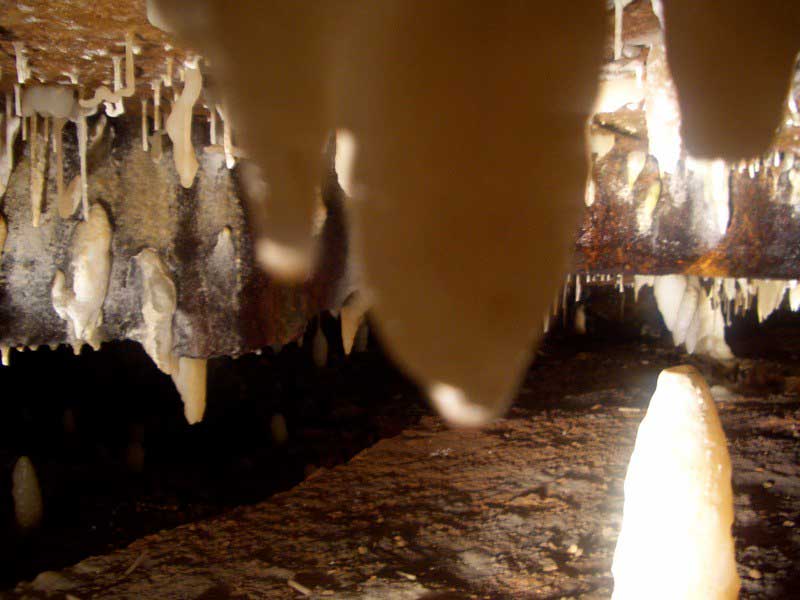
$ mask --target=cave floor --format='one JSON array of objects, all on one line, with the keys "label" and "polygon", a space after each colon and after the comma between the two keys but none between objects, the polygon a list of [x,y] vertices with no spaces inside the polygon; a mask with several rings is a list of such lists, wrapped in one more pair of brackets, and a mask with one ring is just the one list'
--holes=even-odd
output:
[{"label": "cave floor", "polygon": [[688,361],[699,367],[713,387],[733,460],[736,515],[734,530],[743,598],[799,598],[800,514],[800,403],[795,363],[745,359],[728,368],[713,365],[658,346],[636,343],[581,350],[548,344],[528,374],[515,407],[508,417],[481,431],[451,431],[436,417],[426,416],[397,435],[378,442],[342,465],[315,470],[302,484],[258,504],[236,508],[220,516],[152,534],[110,554],[88,558],[68,569],[45,573],[7,593],[5,597],[45,597],[54,591],[80,598],[295,598],[304,596],[346,598],[609,598],[613,583],[609,572],[622,509],[622,484],[635,435],[661,368]]}]

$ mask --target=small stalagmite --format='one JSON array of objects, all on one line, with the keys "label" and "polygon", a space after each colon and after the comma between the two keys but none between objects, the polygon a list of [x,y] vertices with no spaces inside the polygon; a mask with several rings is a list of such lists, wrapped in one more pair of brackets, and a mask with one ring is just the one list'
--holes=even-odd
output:
[{"label": "small stalagmite", "polygon": [[368,305],[363,298],[361,294],[356,293],[342,306],[341,313],[341,323],[342,341],[345,354],[348,355],[352,352],[356,338],[365,314],[368,309]]},{"label": "small stalagmite", "polygon": [[12,494],[17,525],[23,530],[29,530],[38,527],[42,520],[43,512],[43,505],[41,492],[34,467],[28,456],[22,456],[17,461],[12,472]]},{"label": "small stalagmite", "polygon": [[327,365],[328,355],[328,344],[327,339],[321,327],[318,327],[315,335],[313,339],[312,350],[312,357],[314,364],[321,369]]},{"label": "small stalagmite", "polygon": [[206,403],[207,360],[185,357],[180,357],[177,362],[177,369],[172,374],[173,381],[183,401],[185,418],[190,425],[198,423],[203,419]]},{"label": "small stalagmite", "polygon": [[625,500],[622,527],[618,540],[612,567],[614,582],[613,600],[668,599],[724,600],[737,598],[740,585],[737,573],[731,529],[733,521],[733,500],[731,482],[731,465],[726,441],[712,396],[702,376],[692,366],[678,366],[662,371],[645,417],[640,426],[624,485]]}]

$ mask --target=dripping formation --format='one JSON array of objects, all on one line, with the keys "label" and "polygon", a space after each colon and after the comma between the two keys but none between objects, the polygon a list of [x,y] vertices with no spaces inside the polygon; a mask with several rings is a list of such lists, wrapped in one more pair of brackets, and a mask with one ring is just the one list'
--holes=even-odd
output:
[{"label": "dripping formation", "polygon": [[[413,51],[403,41],[365,32],[386,30],[385,14],[347,14],[352,24],[336,37],[377,52],[355,60],[337,43],[323,52],[307,40],[327,38],[339,16],[322,7],[313,18],[288,11],[280,20],[243,20],[223,2],[203,2],[206,13],[220,18],[185,22],[179,1],[147,2],[151,24],[195,43],[204,56],[174,52],[171,44],[157,70],[136,74],[137,32],[124,32],[124,54],[98,53],[112,74],[99,85],[83,85],[80,69],[65,70],[66,82],[43,81],[25,43],[13,42],[16,78],[6,97],[5,142],[0,179],[6,187],[14,165],[14,140],[21,129],[28,157],[30,222],[37,228],[48,227],[47,183],[54,164],[58,217],[70,223],[80,204],[80,218],[89,224],[103,195],[91,183],[126,116],[139,109],[140,149],[151,161],[148,177],[168,172],[192,198],[215,181],[242,183],[254,239],[224,218],[212,228],[230,232],[232,264],[242,266],[243,248],[255,248],[256,262],[278,280],[310,282],[329,220],[318,184],[325,156],[319,146],[335,131],[336,151],[329,158],[344,200],[349,234],[346,280],[329,301],[305,308],[310,321],[320,309],[341,310],[342,343],[347,353],[367,331],[362,318],[367,308],[396,362],[450,406],[464,406],[469,424],[503,413],[542,329],[547,330],[559,305],[567,305],[566,287],[554,303],[551,292],[568,268],[569,242],[582,186],[590,216],[620,205],[634,227],[623,228],[641,245],[662,235],[666,210],[686,210],[693,238],[708,250],[692,271],[654,280],[663,317],[676,342],[692,352],[730,359],[724,327],[757,296],[759,319],[766,318],[783,294],[765,282],[747,293],[704,275],[737,270],[703,262],[737,229],[737,194],[748,178],[770,188],[772,204],[798,207],[800,195],[794,147],[780,140],[761,158],[710,158],[684,144],[680,76],[673,82],[671,37],[681,25],[681,13],[653,4],[613,1],[614,30],[610,62],[603,66],[595,100],[592,104],[602,14],[587,2],[585,22],[522,8],[506,25],[522,58],[557,40],[533,40],[520,28],[570,31],[570,53],[557,64],[583,90],[562,136],[544,139],[547,107],[565,105],[564,88],[545,90],[535,81],[518,96],[530,98],[502,115],[470,114],[459,102],[472,76],[451,68],[414,71],[398,61],[393,85],[438,90],[432,97],[408,107],[392,105],[393,87],[377,88],[371,78],[383,56],[398,52],[412,63]],[[153,296],[142,279],[141,324],[116,334],[140,339],[161,370],[173,375],[181,358],[203,358],[215,354],[201,343],[182,341],[201,328],[183,313],[176,289],[173,308],[156,319]],[[92,285],[92,302],[78,300],[86,285],[68,283],[83,267],[73,247],[69,267],[52,271],[52,306],[71,326],[70,338],[98,346],[103,316],[102,284]],[[137,242],[134,272],[146,271],[150,252],[164,264],[175,264],[174,249],[159,246],[149,234]],[[307,92],[338,59],[352,65],[328,100]],[[479,173],[502,148],[506,170],[486,171],[486,185],[452,179],[453,168]],[[111,245],[129,243],[130,235],[115,230],[126,209],[113,202],[105,209]],[[261,60],[263,38],[296,50],[286,65]],[[523,62],[493,73],[492,94],[516,85]],[[412,124],[446,114],[445,128],[419,137]],[[65,135],[70,139],[75,123],[79,168],[65,167]],[[796,89],[790,89],[781,126],[791,127],[797,118]],[[490,195],[502,198],[488,214],[478,209],[463,222],[463,205],[477,207]],[[588,177],[580,166],[580,132],[586,128],[591,165]],[[166,359],[153,336],[169,327],[176,330]],[[493,137],[508,124],[526,123],[515,142]],[[615,272],[608,265],[578,264],[590,284],[596,272]],[[386,137],[398,136],[398,147],[413,148],[413,160],[384,146]],[[241,33],[228,47],[212,43],[226,27]],[[461,15],[448,25],[456,36],[469,29],[472,17]],[[550,150],[533,166],[526,159],[532,142]],[[437,20],[441,9],[429,7],[415,25],[425,40],[424,19]],[[266,343],[285,344],[300,335],[295,325]],[[253,61],[264,62],[263,82],[244,76]],[[627,24],[641,20],[644,9],[652,26],[632,35]],[[273,74],[287,69],[298,76],[275,89]],[[540,198],[558,189],[558,217]],[[10,244],[18,248],[17,224],[5,215]],[[477,134],[459,141],[463,121],[475,121]],[[228,343],[234,354],[262,346],[241,341]],[[206,269],[200,279],[224,286],[241,278],[223,281]],[[415,21],[408,7],[400,7],[394,18]],[[323,340],[317,334],[312,345],[321,365]],[[531,223],[557,223],[534,234],[528,228]],[[644,116],[644,130],[626,117],[634,113]],[[585,330],[585,309],[580,309],[575,330]],[[364,96],[350,102],[348,89],[365,89]],[[523,231],[492,235],[518,222]],[[429,198],[454,198],[429,209]],[[479,52],[470,58],[476,66],[489,59]],[[297,39],[285,39],[292,28],[306,32]],[[470,343],[470,335],[487,341],[481,349]],[[463,266],[492,266],[473,269],[465,282]],[[180,289],[179,268],[168,276]],[[442,223],[463,223],[443,234]],[[621,289],[630,284],[628,275],[615,281]],[[637,272],[636,265],[618,269],[628,274]],[[221,165],[231,173],[225,179],[216,169]],[[204,122],[208,134],[192,134]],[[208,257],[217,251],[200,243]],[[71,237],[83,240],[79,225]],[[750,279],[767,282],[771,273]],[[249,186],[245,172],[257,173]],[[241,141],[232,125],[241,123]],[[498,301],[503,319],[494,318]],[[118,257],[129,265],[133,254]],[[641,272],[671,272],[659,267]]]}]

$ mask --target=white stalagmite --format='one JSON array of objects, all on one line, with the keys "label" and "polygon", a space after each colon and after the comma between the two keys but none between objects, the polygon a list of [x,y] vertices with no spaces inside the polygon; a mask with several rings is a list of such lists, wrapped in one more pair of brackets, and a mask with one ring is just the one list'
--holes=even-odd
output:
[{"label": "white stalagmite", "polygon": [[587,333],[586,324],[586,317],[585,308],[583,304],[578,304],[576,308],[575,313],[573,324],[573,328],[575,333],[580,335],[584,335]]},{"label": "white stalagmite", "polygon": [[362,294],[355,292],[341,308],[341,327],[342,341],[345,354],[349,355],[352,351],[355,339],[365,314],[369,307]]},{"label": "white stalagmite", "polygon": [[34,467],[28,456],[22,456],[16,461],[12,474],[12,494],[17,525],[23,530],[34,529],[40,525],[43,515],[43,505],[41,492]]},{"label": "white stalagmite", "polygon": [[336,134],[335,172],[340,186],[347,196],[352,198],[354,194],[353,172],[357,150],[357,143],[355,137],[351,131],[344,129],[338,129]]},{"label": "white stalagmite", "polygon": [[147,247],[134,258],[140,270],[140,279],[142,288],[141,309],[143,329],[137,332],[143,347],[159,369],[166,374],[173,374],[177,368],[176,359],[173,354],[173,319],[177,306],[177,291],[166,267],[156,251]]},{"label": "white stalagmite", "polygon": [[173,144],[173,155],[175,166],[180,178],[181,185],[186,188],[191,187],[199,166],[191,139],[193,108],[202,90],[202,77],[197,63],[185,66],[185,84],[181,93],[173,104],[172,110],[166,122],[165,129]]},{"label": "white stalagmite", "polygon": [[49,135],[49,120],[46,116],[43,120],[43,132],[39,133],[38,124],[38,116],[34,113],[31,119],[31,140],[29,144],[30,158],[30,194],[32,214],[32,223],[34,227],[39,227],[41,217],[42,205],[46,176],[45,170],[47,162]]},{"label": "white stalagmite", "polygon": [[0,361],[2,365],[6,367],[10,365],[10,352],[11,348],[6,345],[0,345]]},{"label": "white stalagmite", "polygon": [[726,441],[712,396],[702,376],[692,366],[679,366],[662,371],[645,417],[640,426],[624,484],[625,497],[622,527],[617,543],[612,569],[614,584],[613,600],[732,600],[737,598],[740,585],[737,573],[731,529],[733,522],[733,498],[731,484],[731,465]]},{"label": "white stalagmite", "polygon": [[62,319],[70,323],[70,333],[78,343],[86,342],[95,349],[99,349],[99,328],[102,323],[102,309],[108,286],[111,264],[111,227],[105,211],[100,204],[94,204],[90,210],[88,220],[80,223],[76,226],[70,248],[70,270],[72,279],[71,288],[67,286],[66,276],[61,270],[56,271],[52,288],[52,300],[54,309]]},{"label": "white stalagmite", "polygon": [[173,381],[183,401],[185,418],[190,425],[202,421],[205,410],[206,398],[207,360],[185,357],[180,357],[177,362],[177,370],[171,374]]},{"label": "white stalagmite", "polygon": [[322,368],[326,366],[328,359],[328,343],[325,335],[320,325],[318,326],[312,344],[312,358],[314,363],[318,368]]},{"label": "white stalagmite", "polygon": [[270,427],[273,441],[275,445],[284,445],[288,440],[289,435],[286,421],[283,415],[278,412],[271,417]]}]

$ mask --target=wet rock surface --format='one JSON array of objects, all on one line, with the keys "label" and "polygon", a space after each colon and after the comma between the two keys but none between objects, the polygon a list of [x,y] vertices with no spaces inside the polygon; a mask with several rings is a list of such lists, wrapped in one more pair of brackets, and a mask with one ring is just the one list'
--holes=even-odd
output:
[{"label": "wet rock surface", "polygon": [[[311,471],[303,483],[262,503],[231,510],[218,517],[150,535],[108,555],[89,558],[63,571],[45,573],[7,593],[8,597],[44,597],[52,591],[77,597],[292,598],[303,596],[347,598],[608,598],[613,584],[609,570],[622,515],[622,483],[637,429],[662,368],[691,361],[703,372],[713,389],[731,451],[736,514],[734,533],[743,598],[788,598],[799,583],[794,566],[800,547],[800,445],[800,400],[797,395],[796,334],[771,330],[782,349],[769,359],[745,359],[726,365],[702,362],[656,344],[548,341],[524,382],[515,408],[508,417],[481,431],[453,431],[431,416],[360,453],[346,464]],[[376,397],[367,412],[380,412],[385,398]],[[742,338],[731,342],[756,347],[756,342]],[[408,400],[414,391],[398,392]]]}]

